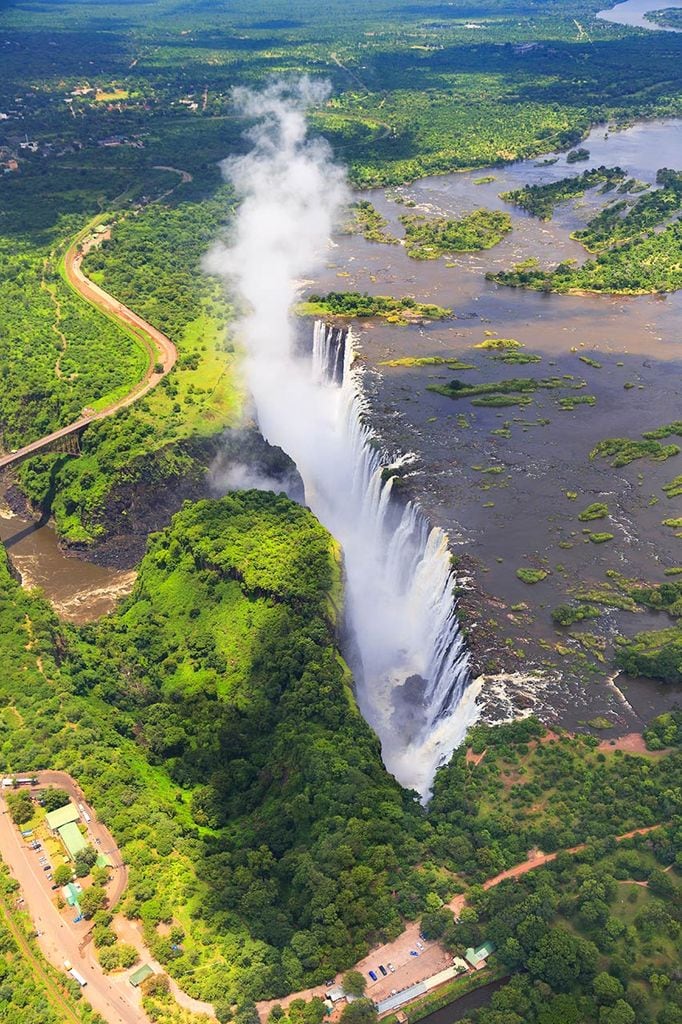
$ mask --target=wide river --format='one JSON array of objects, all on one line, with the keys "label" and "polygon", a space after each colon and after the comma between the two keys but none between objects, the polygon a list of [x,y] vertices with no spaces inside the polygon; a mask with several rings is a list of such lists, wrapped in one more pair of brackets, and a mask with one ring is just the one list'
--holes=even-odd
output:
[{"label": "wide river", "polygon": [[656,31],[680,31],[680,29],[658,24],[647,18],[646,14],[656,11],[682,8],[682,0],[625,0],[614,7],[600,11],[595,17],[616,24]]},{"label": "wide river", "polygon": [[[598,165],[619,166],[638,181],[654,185],[659,167],[682,169],[682,119],[641,123],[620,132],[605,125],[594,129],[582,144],[591,154],[584,163],[567,164],[566,154],[419,180],[411,185],[364,194],[388,221],[387,230],[402,238],[401,215],[407,212],[456,217],[480,207],[510,212],[514,230],[492,250],[429,261],[410,260],[402,246],[371,243],[358,236],[338,236],[327,266],[311,284],[311,291],[350,290],[382,295],[410,295],[454,310],[455,319],[410,326],[365,321],[356,326],[374,426],[389,449],[416,454],[408,485],[433,522],[446,530],[488,601],[468,610],[476,623],[480,649],[508,643],[509,655],[500,661],[523,677],[529,664],[551,664],[562,676],[580,662],[586,644],[607,645],[606,657],[596,659],[587,677],[565,691],[520,678],[517,696],[573,725],[606,713],[626,732],[680,696],[680,689],[618,680],[634,711],[610,682],[610,648],[616,635],[669,625],[667,617],[610,610],[576,642],[553,629],[550,610],[570,599],[572,586],[602,587],[614,572],[644,580],[664,580],[663,568],[680,566],[679,539],[663,520],[680,516],[680,500],[666,498],[661,488],[682,471],[682,455],[660,462],[644,461],[614,473],[608,462],[588,455],[602,438],[633,436],[679,419],[682,400],[682,294],[632,296],[547,294],[498,286],[484,275],[533,256],[549,266],[564,259],[585,260],[585,250],[569,236],[617,193],[593,193],[558,207],[552,220],[544,223],[505,203],[498,194],[528,183],[543,184]],[[585,393],[594,396],[594,405],[563,412],[552,391],[536,396],[528,409],[482,409],[429,392],[427,386],[453,377],[447,367],[386,367],[386,361],[407,357],[457,358],[475,367],[465,376],[473,381],[533,375],[532,367],[506,368],[475,349],[490,333],[517,340],[541,359],[537,374],[585,382]],[[576,512],[597,499],[609,503],[613,543],[596,545],[585,538]],[[551,570],[541,585],[532,588],[517,578],[517,568],[540,565]],[[498,700],[502,713],[510,690],[506,685]]]}]

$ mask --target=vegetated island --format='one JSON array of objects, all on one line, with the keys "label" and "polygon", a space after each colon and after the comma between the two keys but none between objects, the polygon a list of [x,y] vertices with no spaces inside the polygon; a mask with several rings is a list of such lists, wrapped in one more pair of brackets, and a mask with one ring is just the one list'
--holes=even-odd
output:
[{"label": "vegetated island", "polygon": [[488,279],[506,285],[543,291],[568,292],[607,292],[615,294],[640,294],[675,291],[682,287],[682,222],[678,219],[682,210],[682,172],[662,168],[657,174],[657,182],[661,187],[634,200],[623,199],[607,207],[589,221],[585,228],[575,232],[572,236],[597,257],[578,268],[571,259],[560,263],[553,269],[543,269],[535,258],[521,262],[509,271],[487,274]]},{"label": "vegetated island", "polygon": [[664,8],[656,11],[649,11],[644,13],[644,18],[656,24],[666,28],[682,29],[682,10],[679,8]]},{"label": "vegetated island", "polygon": [[296,312],[301,316],[313,316],[317,317],[332,316],[346,318],[364,318],[380,317],[392,323],[400,325],[427,320],[441,320],[452,316],[452,310],[433,304],[421,303],[408,295],[400,298],[389,296],[375,296],[357,292],[330,292],[324,295],[311,294],[306,301],[297,305]]},{"label": "vegetated island", "polygon": [[[490,407],[507,407],[530,404],[534,393],[542,389],[548,390],[567,389],[579,390],[586,386],[586,381],[570,382],[563,378],[513,378],[502,381],[470,384],[455,378],[447,384],[428,385],[427,390],[455,399],[471,398],[473,406]],[[587,399],[593,396],[579,396]]]},{"label": "vegetated island", "polygon": [[479,209],[461,218],[451,219],[446,218],[432,219],[419,214],[404,214],[400,219],[405,229],[405,250],[411,258],[423,260],[436,259],[450,252],[472,252],[491,248],[500,242],[512,229],[511,216],[507,212]]},{"label": "vegetated island", "polygon": [[579,175],[568,177],[556,181],[538,185],[527,185],[521,188],[500,193],[500,198],[519,207],[528,213],[543,220],[550,220],[557,205],[576,197],[601,184],[601,191],[606,192],[625,180],[625,173],[620,167],[608,168],[603,165],[597,168],[588,170]]},{"label": "vegetated island", "polygon": [[358,234],[363,236],[366,240],[386,244],[398,244],[399,240],[384,229],[389,221],[367,200],[358,200],[350,205],[348,217],[341,229],[341,234]]}]

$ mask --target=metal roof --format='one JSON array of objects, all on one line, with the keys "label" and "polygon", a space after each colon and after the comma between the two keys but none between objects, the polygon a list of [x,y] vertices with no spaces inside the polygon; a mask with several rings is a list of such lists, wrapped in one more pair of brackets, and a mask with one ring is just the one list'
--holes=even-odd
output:
[{"label": "metal roof", "polygon": [[380,1014],[397,1008],[405,1003],[426,992],[427,988],[424,982],[419,982],[381,1001],[376,1003],[377,1010]]},{"label": "metal roof", "polygon": [[46,813],[46,821],[49,828],[53,831],[55,831],[65,824],[78,821],[80,817],[79,811],[72,802],[54,811]]},{"label": "metal roof", "polygon": [[58,833],[71,858],[75,859],[78,853],[87,847],[87,843],[75,822],[69,822],[58,828]]}]

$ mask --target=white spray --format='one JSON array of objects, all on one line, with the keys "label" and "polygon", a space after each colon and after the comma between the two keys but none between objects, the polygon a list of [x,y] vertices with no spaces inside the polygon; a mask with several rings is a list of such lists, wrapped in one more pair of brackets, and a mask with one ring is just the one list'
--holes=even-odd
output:
[{"label": "white spray", "polygon": [[296,297],[297,281],[314,271],[324,257],[335,222],[349,198],[345,176],[324,141],[307,139],[305,109],[326,99],[327,86],[304,79],[292,84],[279,83],[258,94],[238,89],[234,96],[244,115],[259,120],[249,134],[254,146],[246,156],[225,161],[222,169],[242,199],[230,244],[216,246],[207,260],[208,269],[226,276],[245,310],[239,327],[247,352],[245,369],[261,430],[268,441],[282,447],[298,465],[311,508],[343,546],[346,576],[347,613],[360,664],[354,664],[360,709],[380,737],[385,763],[402,783],[427,797],[436,768],[462,739],[475,714],[475,687],[468,687],[467,659],[454,612],[447,538],[440,529],[431,529],[421,511],[411,503],[399,514],[391,497],[392,480],[383,480],[381,457],[365,422],[359,372],[352,369],[352,338],[317,323],[311,356],[296,355],[291,307]]}]

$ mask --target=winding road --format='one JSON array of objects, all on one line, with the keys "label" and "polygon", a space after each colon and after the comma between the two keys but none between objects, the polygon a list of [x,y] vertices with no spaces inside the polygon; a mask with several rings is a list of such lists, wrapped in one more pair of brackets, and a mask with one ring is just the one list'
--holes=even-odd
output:
[{"label": "winding road", "polygon": [[73,242],[65,254],[64,265],[66,279],[79,295],[105,315],[119,322],[148,354],[148,366],[144,376],[126,395],[100,411],[85,410],[79,419],[13,452],[0,456],[0,471],[43,452],[64,439],[77,434],[89,424],[108,417],[137,401],[158,385],[174,366],[178,357],[177,348],[167,336],[86,277],[82,269],[82,261],[86,254],[107,235],[90,234],[83,242]]}]

